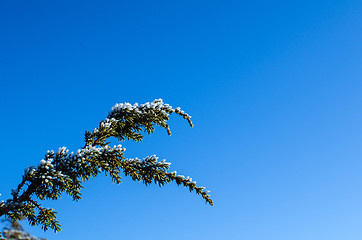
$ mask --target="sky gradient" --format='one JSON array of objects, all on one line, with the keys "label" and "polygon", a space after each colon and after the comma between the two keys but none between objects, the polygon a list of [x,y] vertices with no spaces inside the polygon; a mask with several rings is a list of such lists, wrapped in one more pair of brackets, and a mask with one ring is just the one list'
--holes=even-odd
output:
[{"label": "sky gradient", "polygon": [[0,96],[2,115],[0,186],[1,200],[6,199],[17,185],[25,168],[39,163],[46,151],[64,146],[74,151],[84,145],[84,131],[94,129],[107,115],[113,105],[120,102],[143,103],[159,97],[174,107],[179,106],[191,115],[196,127],[190,128],[185,120],[175,116],[170,121],[172,137],[160,128],[142,143],[124,142],[127,157],[141,157],[155,154],[172,163],[171,170],[192,178],[210,190],[215,206],[207,206],[202,198],[175,183],[162,188],[135,183],[125,176],[121,185],[112,184],[108,177],[101,176],[86,182],[81,202],[73,203],[67,195],[58,201],[44,204],[56,209],[63,230],[56,234],[49,231],[45,233],[38,227],[25,227],[33,235],[50,239],[166,239],[305,240],[362,240],[362,28],[362,1],[356,1],[166,1],[64,1],[60,2],[42,1],[3,1],[0,5]]}]

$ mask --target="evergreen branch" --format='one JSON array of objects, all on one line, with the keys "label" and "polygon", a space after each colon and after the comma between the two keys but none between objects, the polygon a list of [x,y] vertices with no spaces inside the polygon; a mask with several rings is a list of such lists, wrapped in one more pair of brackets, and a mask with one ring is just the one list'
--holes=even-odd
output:
[{"label": "evergreen branch", "polygon": [[159,126],[167,130],[168,134],[172,135],[167,123],[170,114],[174,113],[186,119],[191,127],[194,127],[190,116],[179,108],[174,109],[159,98],[152,102],[139,105],[126,103],[116,104],[106,119],[99,124],[92,132],[85,132],[85,146],[74,153],[63,147],[56,152],[49,150],[38,166],[30,167],[26,169],[21,182],[16,189],[12,191],[12,198],[0,203],[0,215],[15,221],[23,216],[33,225],[41,225],[45,232],[49,227],[55,231],[60,231],[60,226],[56,218],[56,212],[52,209],[42,207],[38,201],[47,199],[56,200],[64,193],[70,195],[75,202],[81,198],[82,183],[102,172],[110,176],[113,182],[121,183],[121,173],[130,177],[135,181],[141,181],[146,185],[153,183],[162,186],[173,181],[179,185],[183,185],[203,197],[207,203],[213,206],[213,202],[204,187],[197,187],[191,178],[178,175],[174,172],[167,172],[170,164],[164,161],[159,161],[156,156],[147,157],[141,161],[136,158],[127,159],[123,156],[126,149],[120,145],[111,147],[107,141],[111,136],[121,141],[128,140],[143,141],[143,133],[150,134],[154,132],[155,126]]}]

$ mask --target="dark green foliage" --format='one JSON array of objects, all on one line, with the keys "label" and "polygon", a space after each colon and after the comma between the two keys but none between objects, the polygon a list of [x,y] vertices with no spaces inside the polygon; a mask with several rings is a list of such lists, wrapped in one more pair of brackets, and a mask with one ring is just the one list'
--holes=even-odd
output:
[{"label": "dark green foliage", "polygon": [[154,132],[156,125],[166,129],[169,135],[172,135],[167,123],[170,114],[174,113],[181,116],[188,121],[189,125],[192,127],[191,117],[178,108],[174,109],[159,99],[152,102],[140,105],[136,104],[132,105],[128,103],[115,105],[104,121],[100,122],[99,126],[92,131],[85,133],[85,145],[75,153],[68,151],[64,146],[56,152],[49,150],[38,166],[27,168],[18,187],[12,191],[12,197],[5,202],[0,203],[0,216],[4,216],[14,221],[19,220],[23,215],[31,225],[41,225],[44,230],[52,229],[56,232],[60,230],[60,225],[57,220],[54,209],[43,207],[39,201],[47,199],[57,200],[63,192],[69,195],[76,201],[81,199],[82,182],[96,176],[102,172],[111,177],[112,181],[118,184],[121,183],[121,174],[129,176],[135,181],[140,181],[147,185],[154,183],[162,186],[173,181],[188,188],[203,197],[208,204],[213,205],[213,203],[204,187],[197,187],[191,178],[178,175],[174,172],[168,172],[170,163],[159,161],[156,156],[147,157],[142,160],[136,158],[127,160],[124,155],[125,149],[121,145],[110,147],[107,140],[113,136],[121,142],[125,140],[142,141],[145,133],[149,134]]}]

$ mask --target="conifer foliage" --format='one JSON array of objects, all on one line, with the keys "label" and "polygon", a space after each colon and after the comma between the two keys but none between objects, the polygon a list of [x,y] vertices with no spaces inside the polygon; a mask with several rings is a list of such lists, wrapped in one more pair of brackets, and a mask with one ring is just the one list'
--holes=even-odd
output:
[{"label": "conifer foliage", "polygon": [[7,226],[3,229],[4,237],[0,237],[0,240],[47,240],[44,238],[38,238],[34,236],[31,236],[29,233],[25,232],[25,230],[23,226],[17,221],[12,220],[8,219],[3,220],[3,222],[8,222]]},{"label": "conifer foliage", "polygon": [[143,159],[125,157],[125,149],[121,145],[109,146],[109,139],[114,137],[120,142],[127,140],[142,141],[145,133],[150,134],[154,132],[155,126],[159,126],[167,130],[168,134],[172,135],[167,121],[172,113],[184,118],[193,128],[192,117],[179,108],[173,108],[167,104],[163,103],[162,99],[156,99],[150,103],[138,104],[121,103],[114,106],[105,120],[101,121],[98,127],[92,131],[85,133],[85,145],[74,153],[62,146],[57,152],[49,151],[37,166],[29,167],[25,170],[22,180],[18,186],[12,190],[12,197],[0,203],[0,215],[15,221],[25,217],[31,225],[41,225],[44,230],[52,229],[56,232],[60,230],[60,225],[56,218],[56,213],[54,209],[42,206],[41,200],[49,199],[56,200],[64,193],[70,195],[74,201],[80,200],[83,182],[103,172],[111,178],[117,184],[121,183],[121,175],[129,176],[135,181],[139,181],[147,185],[154,183],[161,186],[174,181],[177,185],[182,185],[202,196],[208,204],[213,205],[213,202],[204,187],[198,187],[191,178],[178,175],[175,171],[169,172],[170,163],[158,160],[157,156],[150,156]]}]

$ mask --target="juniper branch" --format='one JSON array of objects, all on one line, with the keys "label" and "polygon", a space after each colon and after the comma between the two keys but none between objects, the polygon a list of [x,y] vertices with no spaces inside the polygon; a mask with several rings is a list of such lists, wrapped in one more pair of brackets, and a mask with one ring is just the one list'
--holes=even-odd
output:
[{"label": "juniper branch", "polygon": [[135,158],[125,158],[124,153],[126,149],[119,145],[110,148],[108,139],[113,137],[122,142],[126,140],[143,141],[143,133],[150,134],[154,132],[155,126],[159,126],[167,130],[168,134],[172,135],[168,123],[170,113],[174,113],[186,119],[191,127],[194,127],[190,116],[179,108],[173,108],[158,98],[152,102],[139,105],[126,103],[116,104],[105,120],[100,122],[99,126],[92,131],[85,133],[85,145],[75,153],[71,152],[63,146],[56,153],[49,150],[38,166],[30,167],[26,169],[21,182],[12,192],[12,198],[0,203],[0,215],[15,221],[24,216],[32,225],[41,225],[45,231],[50,228],[56,232],[60,230],[60,225],[56,218],[56,212],[52,209],[42,207],[39,201],[47,199],[57,200],[63,192],[72,197],[73,201],[77,201],[82,198],[80,191],[83,187],[82,183],[102,172],[110,176],[113,182],[121,183],[121,174],[129,176],[135,181],[141,181],[146,185],[153,183],[162,186],[173,181],[188,188],[200,195],[209,204],[213,206],[213,202],[204,187],[197,187],[191,178],[168,171],[170,163],[159,161],[156,156],[147,157],[142,160]]}]

